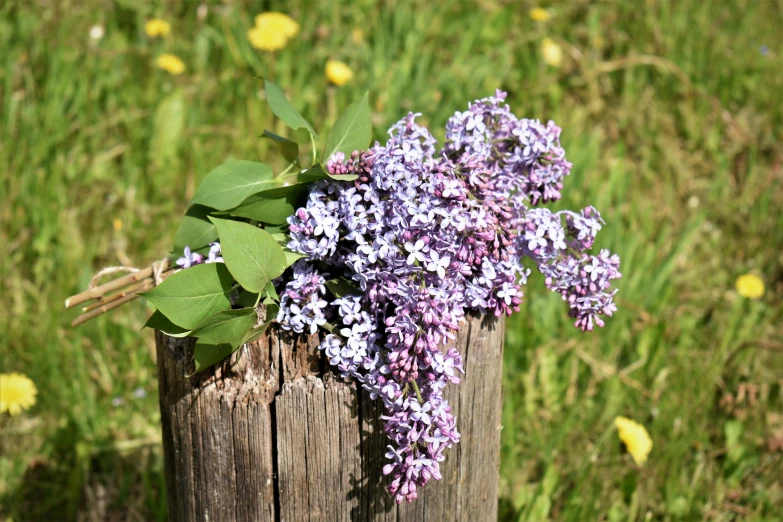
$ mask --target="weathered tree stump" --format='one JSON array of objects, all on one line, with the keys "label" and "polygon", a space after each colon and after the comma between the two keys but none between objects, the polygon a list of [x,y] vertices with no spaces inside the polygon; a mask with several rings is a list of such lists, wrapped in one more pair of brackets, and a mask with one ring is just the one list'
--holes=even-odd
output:
[{"label": "weathered tree stump", "polygon": [[157,331],[160,400],[169,518],[173,521],[385,521],[496,521],[502,391],[501,380],[504,322],[493,317],[469,316],[454,342],[464,358],[466,373],[460,385],[447,387],[446,393],[462,435],[461,443],[450,450],[442,467],[443,481],[430,481],[413,504],[396,505],[385,490],[386,478],[382,473],[387,443],[382,431],[381,403],[332,372],[326,359],[317,351],[318,336],[297,336],[274,329],[229,360],[190,378],[184,376],[192,371],[193,339],[173,339]]}]

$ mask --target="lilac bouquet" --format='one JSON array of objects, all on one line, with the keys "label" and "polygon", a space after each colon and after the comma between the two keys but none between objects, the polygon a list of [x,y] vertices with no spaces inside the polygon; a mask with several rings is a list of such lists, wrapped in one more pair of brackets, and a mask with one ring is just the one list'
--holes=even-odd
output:
[{"label": "lilac bouquet", "polygon": [[[447,385],[459,383],[464,370],[461,355],[448,345],[454,339],[467,310],[506,316],[518,310],[530,270],[522,264],[525,257],[543,274],[547,287],[561,295],[577,328],[589,332],[615,311],[611,281],[620,277],[618,256],[602,249],[597,256],[588,252],[604,222],[595,208],[554,212],[540,206],[558,199],[571,166],[560,143],[561,129],[553,123],[515,117],[505,103],[505,93],[497,91],[495,96],[472,102],[465,112],[455,112],[446,125],[445,141],[439,149],[431,132],[415,123],[416,114],[410,114],[391,127],[386,144],[351,141],[358,131],[337,123],[330,134],[323,167],[317,164],[292,177],[263,178],[277,183],[227,202],[216,196],[215,183],[233,179],[225,173],[208,177],[194,199],[197,211],[188,213],[204,227],[214,223],[216,237],[199,229],[204,254],[186,247],[180,266],[212,266],[199,277],[213,277],[228,301],[196,318],[183,315],[170,304],[174,285],[165,292],[167,281],[146,295],[162,314],[151,324],[162,330],[163,320],[206,343],[227,343],[233,349],[256,338],[271,321],[298,334],[326,330],[319,347],[342,377],[354,379],[375,399],[383,401],[388,462],[382,471],[391,478],[388,489],[398,502],[416,500],[418,488],[442,477],[440,470],[447,449],[460,441],[457,422],[442,392]],[[237,242],[266,248],[264,278],[249,269]],[[268,83],[268,98],[273,109],[291,128],[312,128],[281,108]],[[361,127],[369,132],[369,110],[364,118],[364,105],[350,106],[351,121],[366,121]],[[263,297],[269,316],[266,324],[256,327],[253,311]],[[254,307],[224,310],[242,298],[238,288],[256,298]],[[274,136],[284,155],[293,142]],[[217,320],[235,327],[215,335]],[[200,359],[197,345],[197,369],[218,361]],[[196,237],[186,230],[177,236]],[[297,166],[298,150],[290,159]],[[234,179],[232,187],[245,187]]]}]

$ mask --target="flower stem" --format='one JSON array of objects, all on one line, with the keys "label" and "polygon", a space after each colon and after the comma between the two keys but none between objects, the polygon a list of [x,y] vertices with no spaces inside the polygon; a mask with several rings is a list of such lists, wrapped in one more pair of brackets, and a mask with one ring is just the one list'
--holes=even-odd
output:
[{"label": "flower stem", "polygon": [[410,382],[412,383],[412,384],[418,400],[421,403],[425,402],[423,400],[416,380],[414,380]]}]

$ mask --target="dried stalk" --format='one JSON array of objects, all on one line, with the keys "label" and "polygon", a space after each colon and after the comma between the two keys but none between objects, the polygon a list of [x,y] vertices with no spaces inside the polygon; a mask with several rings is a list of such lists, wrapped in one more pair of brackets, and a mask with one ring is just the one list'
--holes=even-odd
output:
[{"label": "dried stalk", "polygon": [[92,288],[68,298],[65,302],[65,307],[69,308],[93,299],[97,299],[112,291],[143,280],[153,276],[153,267],[151,266],[146,268],[111,281],[103,285]]},{"label": "dried stalk", "polygon": [[98,308],[103,305],[114,301],[133,293],[138,293],[145,292],[155,287],[153,278],[148,278],[134,285],[112,295],[99,298],[96,302],[84,307],[81,311],[88,312]]},{"label": "dried stalk", "polygon": [[73,328],[95,317],[120,306],[137,298],[140,295],[133,293],[107,304],[105,304],[91,311],[76,318],[71,324]]},{"label": "dried stalk", "polygon": [[[118,278],[100,286],[92,288],[68,298],[65,302],[66,309],[91,300],[98,299],[95,303],[90,304],[82,308],[85,313],[76,318],[71,324],[74,327],[137,298],[140,293],[148,291],[174,273],[176,269],[168,269],[168,260],[164,259],[134,273]],[[120,290],[107,296],[106,294],[115,290]]]}]

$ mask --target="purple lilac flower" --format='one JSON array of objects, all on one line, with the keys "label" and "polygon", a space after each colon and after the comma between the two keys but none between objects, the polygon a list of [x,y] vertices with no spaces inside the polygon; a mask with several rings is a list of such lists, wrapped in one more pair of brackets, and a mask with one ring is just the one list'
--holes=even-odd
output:
[{"label": "purple lilac flower", "polygon": [[551,121],[544,125],[538,120],[519,119],[511,113],[508,105],[504,104],[506,94],[498,90],[494,96],[469,104],[469,111],[456,113],[447,123],[445,152],[450,155],[466,153],[476,155],[484,165],[491,170],[494,188],[509,200],[521,199],[528,200],[534,205],[560,200],[563,178],[569,174],[572,166],[565,158],[565,152],[560,143],[561,129]]},{"label": "purple lilac flower", "polygon": [[221,247],[219,242],[210,243],[210,249],[207,258],[204,262],[207,263],[224,262],[223,258],[221,254]]},{"label": "purple lilac flower", "polygon": [[195,265],[200,264],[204,261],[204,257],[202,255],[195,252],[191,252],[190,246],[185,246],[183,256],[177,259],[176,262],[177,265],[183,268],[188,268]]},{"label": "purple lilac flower", "polygon": [[[446,125],[446,142],[440,151],[430,131],[414,123],[418,115],[411,113],[389,129],[389,141],[349,155],[334,153],[325,164],[330,175],[355,174],[355,181],[324,180],[311,185],[307,203],[288,218],[290,250],[306,255],[276,282],[281,296],[278,320],[284,329],[313,333],[329,322],[330,333],[322,339],[320,349],[342,376],[355,379],[373,398],[384,402],[384,431],[390,443],[384,474],[391,476],[388,488],[398,502],[415,500],[419,488],[440,477],[446,450],[461,440],[443,389],[459,382],[464,370],[461,355],[450,347],[467,309],[503,316],[519,310],[529,271],[521,262],[529,257],[546,279],[547,286],[567,302],[576,327],[586,331],[604,324],[600,316],[611,316],[616,309],[610,282],[620,277],[618,257],[602,249],[597,257],[588,253],[604,223],[596,208],[555,212],[538,206],[558,199],[571,166],[560,143],[561,129],[552,122],[516,118],[505,103],[506,94],[498,90],[494,96],[471,103],[465,112],[456,112]],[[356,293],[338,297],[326,291],[326,278],[339,276],[354,281]],[[205,261],[187,249],[179,266],[189,266]],[[221,260],[219,245],[212,244],[207,262]]]},{"label": "purple lilac flower", "polygon": [[304,260],[298,260],[292,267],[291,281],[287,282],[284,289],[280,295],[280,309],[277,319],[283,327],[298,333],[306,331],[311,334],[316,332],[318,328],[326,323],[329,305],[323,298],[326,291],[324,284],[325,278],[310,264]]}]

